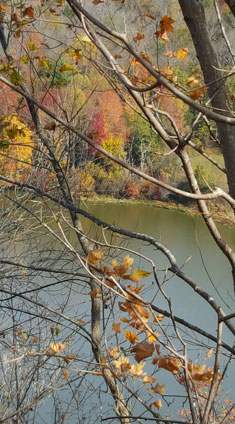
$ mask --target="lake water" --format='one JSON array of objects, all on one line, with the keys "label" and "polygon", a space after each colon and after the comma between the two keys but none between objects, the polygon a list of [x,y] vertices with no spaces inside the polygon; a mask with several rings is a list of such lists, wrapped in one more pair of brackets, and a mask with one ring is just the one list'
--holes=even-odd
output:
[{"label": "lake water", "polygon": [[[226,313],[234,312],[234,299],[230,265],[218,248],[208,231],[202,219],[198,216],[191,216],[180,212],[157,208],[149,205],[134,205],[121,203],[96,204],[88,203],[86,207],[88,211],[104,221],[128,230],[150,235],[169,248],[176,258],[178,266],[217,301]],[[165,281],[163,286],[172,303],[173,313],[210,333],[216,335],[217,320],[214,311],[208,307],[207,302],[201,298],[185,283],[167,271],[169,264],[163,254],[147,244],[137,240],[131,240],[127,241],[122,238],[113,236],[111,241],[118,246],[122,245],[138,252],[154,261],[156,265],[160,282]],[[66,309],[72,318],[78,317],[85,318],[90,315],[87,309],[87,290],[82,282],[72,278],[70,283],[61,281],[58,286],[46,290],[42,298],[47,299],[51,307],[61,307],[67,298]],[[157,288],[151,275],[143,281],[145,298],[160,308],[168,309],[167,302]],[[103,402],[103,415],[113,415],[110,400],[99,387],[98,393],[88,396],[86,401],[96,409],[100,409]],[[183,390],[179,390],[179,386],[170,373],[158,376],[158,383],[167,385],[166,399],[172,400],[171,395],[177,393],[181,396],[185,396]],[[231,247],[235,248],[235,230],[219,224],[220,233]],[[84,229],[89,232],[90,237],[98,237],[104,242],[102,231],[83,218]],[[66,270],[70,264],[59,248],[54,254],[56,267],[60,267]],[[232,372],[230,371],[225,379],[224,389],[226,397],[233,399],[234,395],[232,390],[233,386]],[[35,422],[39,424],[49,417],[52,405],[52,399],[49,399],[44,406],[40,416]],[[180,400],[176,397],[173,404],[168,407],[165,402],[160,414],[175,414],[180,405]],[[83,416],[80,420],[70,418],[69,423],[94,423],[88,411],[89,407],[84,407]],[[136,268],[152,271],[150,264],[144,260],[133,254]],[[82,345],[83,341],[78,338],[76,348],[81,356],[86,356],[86,347]],[[202,349],[198,340],[198,348],[192,347],[191,356],[196,360],[200,357]],[[225,328],[223,340],[232,346],[231,334]],[[51,238],[40,239],[39,245],[51,246]],[[39,286],[50,281],[47,276],[41,275],[38,281]],[[199,339],[210,346],[215,344],[200,336]],[[67,393],[62,396],[61,405],[65,402]],[[190,334],[190,329],[187,334],[182,333],[187,341]],[[18,250],[22,250],[22,243],[18,243]],[[92,381],[94,393],[97,384]],[[79,397],[82,397],[82,392],[78,388]],[[137,414],[142,411],[136,407]],[[107,233],[108,242],[111,238]],[[223,357],[224,364],[227,357]],[[235,370],[234,363],[231,370]],[[197,345],[196,335],[194,341]],[[56,424],[60,422],[58,417]],[[119,255],[118,249],[115,254]],[[71,239],[75,243],[72,235]],[[91,382],[87,379],[87,384]],[[119,422],[115,420],[111,422]]]}]

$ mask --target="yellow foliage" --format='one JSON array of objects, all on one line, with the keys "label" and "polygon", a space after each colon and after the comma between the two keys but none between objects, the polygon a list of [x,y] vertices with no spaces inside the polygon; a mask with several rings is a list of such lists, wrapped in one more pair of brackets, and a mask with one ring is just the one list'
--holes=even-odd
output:
[{"label": "yellow foliage", "polygon": [[0,165],[4,173],[8,178],[17,179],[17,171],[20,170],[22,171],[29,170],[31,164],[33,143],[32,140],[32,132],[24,122],[15,114],[11,116],[4,115],[0,119]]}]

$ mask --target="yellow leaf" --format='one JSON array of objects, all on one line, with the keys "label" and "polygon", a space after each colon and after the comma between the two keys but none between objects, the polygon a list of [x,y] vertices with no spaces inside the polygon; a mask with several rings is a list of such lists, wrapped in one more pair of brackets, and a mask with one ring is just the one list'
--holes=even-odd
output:
[{"label": "yellow leaf", "polygon": [[30,51],[35,51],[39,49],[39,47],[37,47],[34,43],[30,42],[28,42],[28,47]]},{"label": "yellow leaf", "polygon": [[29,56],[27,55],[23,55],[20,60],[23,64],[28,64],[30,60]]},{"label": "yellow leaf", "polygon": [[155,364],[157,363],[159,368],[163,368],[173,373],[174,375],[180,373],[180,369],[182,366],[181,361],[178,359],[174,357],[166,356],[160,356],[160,357],[156,359]]},{"label": "yellow leaf", "polygon": [[151,376],[145,376],[143,379],[143,384],[145,385],[151,383],[151,384],[155,382],[156,382],[156,378]]},{"label": "yellow leaf", "polygon": [[158,333],[154,333],[154,336],[151,332],[147,332],[148,339],[150,343],[152,343],[156,342],[157,338],[159,335]]},{"label": "yellow leaf", "polygon": [[137,378],[140,377],[144,376],[145,374],[142,369],[143,368],[145,364],[144,362],[141,362],[135,365],[131,365],[129,372],[129,373]]},{"label": "yellow leaf", "polygon": [[177,52],[177,58],[180,60],[184,60],[186,56],[188,53],[188,49],[186,48],[181,48],[183,49],[179,49]]},{"label": "yellow leaf", "polygon": [[54,354],[59,353],[57,352],[64,351],[66,348],[66,343],[62,343],[58,342],[58,343],[51,342],[50,344],[50,348]]},{"label": "yellow leaf", "polygon": [[152,273],[144,270],[137,270],[137,269],[133,271],[132,276],[134,273],[134,276],[136,276],[140,279],[148,277],[148,276]]},{"label": "yellow leaf", "polygon": [[145,341],[143,342],[142,342],[133,347],[131,350],[132,353],[135,353],[135,358],[137,362],[141,362],[143,358],[144,359],[148,357],[152,356],[154,349],[154,345]]},{"label": "yellow leaf", "polygon": [[109,349],[107,350],[108,356],[110,356],[112,358],[117,358],[117,357],[119,353],[119,349],[116,345],[113,349]]},{"label": "yellow leaf", "polygon": [[139,340],[139,338],[136,334],[131,332],[128,329],[125,334],[126,339],[130,341],[131,344],[135,344],[135,341],[138,340]]},{"label": "yellow leaf", "polygon": [[73,66],[68,64],[65,64],[59,68],[59,71],[62,72],[69,72],[67,71],[77,72],[77,71]]},{"label": "yellow leaf", "polygon": [[112,328],[112,330],[118,333],[121,333],[123,331],[120,325],[120,323],[113,323]]},{"label": "yellow leaf", "polygon": [[82,57],[82,50],[78,49],[74,50],[71,54],[72,58],[77,61],[81,59]]},{"label": "yellow leaf", "polygon": [[166,386],[165,384],[163,385],[156,384],[156,386],[152,387],[152,391],[155,393],[158,393],[162,395],[164,394],[166,390]]},{"label": "yellow leaf", "polygon": [[209,348],[209,350],[206,356],[205,355],[205,360],[209,359],[209,357],[210,359],[212,355],[214,350],[212,347],[210,350]]}]

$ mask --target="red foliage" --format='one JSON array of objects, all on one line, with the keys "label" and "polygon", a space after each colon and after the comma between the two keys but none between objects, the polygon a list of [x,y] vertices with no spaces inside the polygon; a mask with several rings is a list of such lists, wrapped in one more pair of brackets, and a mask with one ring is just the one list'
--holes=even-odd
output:
[{"label": "red foliage", "polygon": [[125,191],[125,197],[130,198],[137,198],[139,196],[140,192],[139,188],[136,183],[132,181],[128,181],[126,184]]},{"label": "red foliage", "polygon": [[148,181],[146,181],[141,185],[141,189],[140,191],[143,196],[147,199],[152,200],[156,200],[160,198],[160,191],[159,187],[152,183]]}]

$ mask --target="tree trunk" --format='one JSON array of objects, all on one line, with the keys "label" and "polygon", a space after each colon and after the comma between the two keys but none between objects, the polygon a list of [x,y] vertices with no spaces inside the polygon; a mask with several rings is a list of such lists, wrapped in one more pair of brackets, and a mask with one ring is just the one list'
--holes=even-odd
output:
[{"label": "tree trunk", "polygon": [[[195,48],[196,52],[204,77],[205,84],[208,85],[208,94],[211,99],[211,104],[214,110],[225,111],[224,114],[228,116],[233,116],[229,109],[229,106],[224,81],[218,80],[221,78],[220,65],[217,55],[212,44],[207,25],[203,3],[198,0],[178,0],[186,23],[190,32]],[[235,198],[235,127],[224,124],[218,123],[217,124],[218,135],[220,140],[226,168],[228,185],[231,196]]]}]

